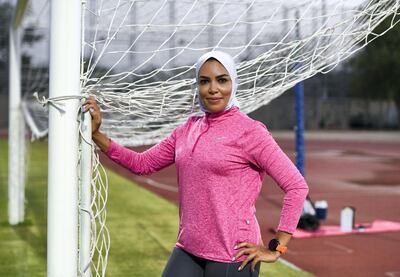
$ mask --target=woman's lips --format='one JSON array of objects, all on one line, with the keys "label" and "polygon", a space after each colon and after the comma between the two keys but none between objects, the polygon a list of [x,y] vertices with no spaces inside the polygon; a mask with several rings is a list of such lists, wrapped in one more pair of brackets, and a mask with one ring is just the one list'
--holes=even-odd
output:
[{"label": "woman's lips", "polygon": [[224,100],[221,98],[207,98],[207,102],[209,102],[211,104],[216,104],[220,103],[220,101]]}]

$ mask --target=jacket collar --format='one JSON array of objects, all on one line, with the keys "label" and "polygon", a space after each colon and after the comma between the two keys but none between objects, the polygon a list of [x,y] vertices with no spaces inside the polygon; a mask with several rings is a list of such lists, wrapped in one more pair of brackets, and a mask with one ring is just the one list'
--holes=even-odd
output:
[{"label": "jacket collar", "polygon": [[225,111],[218,112],[216,113],[212,113],[206,112],[205,114],[205,118],[208,122],[209,124],[213,124],[218,123],[224,121],[229,118],[233,116],[239,112],[239,108],[237,106],[233,106],[233,107]]}]

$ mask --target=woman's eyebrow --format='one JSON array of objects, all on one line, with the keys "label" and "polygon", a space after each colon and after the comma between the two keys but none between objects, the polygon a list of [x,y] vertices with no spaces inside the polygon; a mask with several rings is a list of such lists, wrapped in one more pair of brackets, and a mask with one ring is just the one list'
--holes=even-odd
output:
[{"label": "woman's eyebrow", "polygon": [[[216,78],[227,77],[231,77],[227,74],[223,74],[216,76]],[[210,79],[210,77],[201,75],[200,77],[199,75],[199,80],[200,78],[205,79]]]}]

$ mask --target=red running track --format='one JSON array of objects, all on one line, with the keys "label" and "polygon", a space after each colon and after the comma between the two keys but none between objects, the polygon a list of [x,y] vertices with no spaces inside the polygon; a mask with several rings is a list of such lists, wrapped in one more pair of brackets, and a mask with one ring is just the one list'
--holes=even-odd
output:
[{"label": "red running track", "polygon": [[[356,208],[356,223],[364,223],[379,219],[394,221],[400,221],[400,133],[392,133],[387,136],[381,133],[376,134],[370,133],[339,133],[331,134],[321,133],[317,134],[306,135],[306,178],[310,188],[310,195],[313,200],[327,200],[329,205],[327,220],[321,224],[335,225],[340,223],[340,210],[345,206],[352,206]],[[292,239],[289,245],[289,250],[284,258],[304,270],[311,272],[320,277],[378,277],[393,277],[400,276],[400,232],[392,233],[364,234],[330,237],[299,239]],[[275,228],[278,224],[283,194],[270,178],[266,178],[261,194],[257,202],[257,214],[260,224],[264,241],[267,242],[273,235],[269,230]],[[178,202],[178,195],[176,191],[176,181],[175,168],[172,166],[149,177],[135,176],[126,170],[116,166],[107,159],[102,159],[104,163],[120,173],[128,177],[161,196],[176,203]],[[294,142],[291,134],[273,132],[274,137],[292,160],[294,159]]]}]

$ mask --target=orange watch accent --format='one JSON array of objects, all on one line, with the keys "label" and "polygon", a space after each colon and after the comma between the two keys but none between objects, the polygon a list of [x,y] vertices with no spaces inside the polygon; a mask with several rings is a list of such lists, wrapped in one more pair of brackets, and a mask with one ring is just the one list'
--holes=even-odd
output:
[{"label": "orange watch accent", "polygon": [[287,247],[283,245],[279,244],[276,248],[276,250],[280,252],[282,254],[286,253],[287,249]]},{"label": "orange watch accent", "polygon": [[283,254],[287,251],[287,247],[281,244],[280,243],[278,239],[274,238],[269,242],[268,247],[268,249],[272,251],[277,251]]}]

